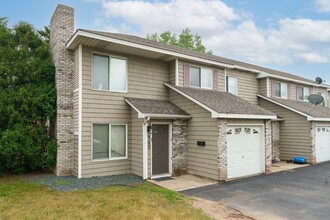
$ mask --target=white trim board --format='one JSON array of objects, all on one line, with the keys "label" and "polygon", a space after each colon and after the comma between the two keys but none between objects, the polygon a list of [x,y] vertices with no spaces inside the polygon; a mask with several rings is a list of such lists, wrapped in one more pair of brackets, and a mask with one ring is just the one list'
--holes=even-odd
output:
[{"label": "white trim board", "polygon": [[214,118],[221,118],[240,119],[277,119],[277,116],[269,115],[258,115],[240,114],[231,114],[219,113],[216,111],[207,106],[178,89],[165,82],[164,81],[164,85],[165,85],[174,91],[180,94],[191,101],[200,106],[211,113],[211,117]]},{"label": "white trim board", "polygon": [[82,64],[83,60],[82,55],[82,44],[80,44],[79,47],[78,56],[79,54],[79,76],[78,101],[78,178],[81,178],[82,176]]}]

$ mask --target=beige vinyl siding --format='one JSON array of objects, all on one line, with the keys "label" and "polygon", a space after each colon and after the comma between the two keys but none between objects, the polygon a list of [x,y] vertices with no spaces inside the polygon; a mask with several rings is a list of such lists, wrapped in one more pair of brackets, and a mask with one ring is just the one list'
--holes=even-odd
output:
[{"label": "beige vinyl siding", "polygon": [[238,86],[237,95],[240,97],[253,104],[258,104],[257,94],[259,93],[259,84],[255,74],[253,73],[241,72],[237,70],[233,70],[227,69],[226,72],[226,76],[233,77],[237,78],[237,82]]},{"label": "beige vinyl siding", "polygon": [[184,84],[184,64],[187,62],[180,60],[178,60],[178,84],[179,86],[183,86]]},{"label": "beige vinyl siding", "polygon": [[256,120],[248,119],[227,119],[227,124],[234,125],[264,125],[264,120],[260,120],[254,119]]},{"label": "beige vinyl siding", "polygon": [[75,134],[73,138],[73,167],[72,172],[74,176],[78,177],[78,135]]},{"label": "beige vinyl siding", "polygon": [[73,91],[73,117],[72,115],[73,119],[73,123],[72,126],[73,132],[78,132],[79,115],[79,91],[75,91],[74,93]]},{"label": "beige vinyl siding", "polygon": [[[124,101],[124,97],[135,97],[162,100],[168,100],[168,90],[163,84],[164,81],[169,82],[168,63],[151,59],[129,55],[120,54],[121,57],[126,57],[128,66],[128,93],[122,93],[107,91],[99,91],[91,89],[92,67],[91,57],[93,52],[98,52],[105,53],[108,51],[94,49],[87,47],[83,47],[83,73],[82,77],[83,81],[82,120],[82,177],[112,175],[124,173],[130,173],[132,165],[130,159],[131,146],[132,140],[131,129],[131,109],[128,104]],[[128,159],[110,160],[99,162],[91,162],[91,131],[92,123],[128,124]]]},{"label": "beige vinyl siding", "polygon": [[263,78],[259,80],[259,94],[264,95],[262,96],[267,96],[267,78]]},{"label": "beige vinyl siding", "polygon": [[79,49],[76,49],[74,52],[73,59],[74,57],[74,64],[73,81],[73,90],[78,89],[79,87]]},{"label": "beige vinyl siding", "polygon": [[179,86],[184,86],[184,64],[188,64],[193,66],[200,67],[209,68],[213,70],[216,69],[218,72],[218,90],[221,91],[225,91],[225,78],[224,69],[220,69],[212,66],[203,65],[198,63],[194,63],[182,60],[179,60],[178,63],[178,70]]},{"label": "beige vinyl siding", "polygon": [[310,128],[310,124],[305,117],[289,110],[262,99],[260,99],[260,106],[266,109],[275,113],[284,119],[280,124],[280,138],[281,136],[280,144],[281,148],[280,149],[281,160],[288,160],[294,157],[298,156],[305,157],[310,162],[311,152],[310,146],[311,146]]},{"label": "beige vinyl siding", "polygon": [[[218,173],[217,154],[218,156],[217,145],[218,138],[217,129],[217,120],[211,118],[211,113],[207,111],[183,96],[173,91],[170,91],[170,100],[179,107],[181,108],[191,115],[192,117],[188,122],[187,134],[188,150],[188,173],[205,177],[213,179],[218,179]],[[206,147],[197,147],[197,141],[206,141]]]},{"label": "beige vinyl siding", "polygon": [[131,170],[131,172],[139,176],[143,176],[143,119],[139,119],[138,117],[138,113],[134,110],[132,108],[131,113],[131,118],[132,120],[130,128],[130,134],[129,138],[131,141],[129,151],[130,149]]},{"label": "beige vinyl siding", "polygon": [[73,134],[74,132],[73,139],[73,167],[72,171],[74,176],[78,176],[78,134],[79,114],[79,91],[76,89],[79,89],[79,49],[76,49],[73,53],[74,64],[73,79],[73,103],[72,128]]},{"label": "beige vinyl siding", "polygon": [[174,60],[172,61],[170,61],[168,65],[169,65],[169,82],[174,85],[175,85],[175,75],[176,69],[175,71],[176,67],[176,64],[175,66],[176,61]]}]

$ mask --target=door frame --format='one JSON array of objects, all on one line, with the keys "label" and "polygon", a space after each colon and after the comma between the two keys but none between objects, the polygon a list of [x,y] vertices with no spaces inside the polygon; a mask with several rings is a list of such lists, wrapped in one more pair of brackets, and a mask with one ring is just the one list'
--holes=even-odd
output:
[{"label": "door frame", "polygon": [[168,173],[166,173],[158,175],[153,175],[152,172],[152,165],[153,167],[152,160],[153,155],[152,152],[153,148],[152,143],[153,143],[152,138],[152,133],[149,135],[151,135],[150,148],[150,156],[151,154],[150,163],[150,171],[151,179],[156,178],[172,176],[172,122],[159,122],[155,121],[157,122],[151,122],[151,126],[154,125],[168,125],[168,139],[169,157],[168,165],[169,169]]},{"label": "door frame", "polygon": [[[248,126],[253,127],[253,126],[262,128],[261,129],[261,131],[262,135],[260,135],[261,137],[261,165],[260,163],[261,169],[261,173],[264,173],[266,169],[266,149],[266,141],[265,124],[257,123],[259,124],[249,124],[245,123],[241,124],[230,123],[226,125],[228,130],[228,127],[237,126]],[[232,178],[228,178],[228,176],[227,175],[227,179],[231,179],[242,178],[240,177]],[[228,141],[227,143],[227,154],[228,152]],[[227,173],[228,171],[228,160],[227,162]],[[245,176],[243,177],[247,177],[249,176]]]}]

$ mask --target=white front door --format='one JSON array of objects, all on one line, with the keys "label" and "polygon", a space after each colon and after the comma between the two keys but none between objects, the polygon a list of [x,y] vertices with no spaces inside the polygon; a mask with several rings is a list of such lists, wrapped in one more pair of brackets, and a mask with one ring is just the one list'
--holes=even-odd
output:
[{"label": "white front door", "polygon": [[264,138],[262,126],[228,126],[227,131],[227,173],[228,179],[252,175],[257,174],[264,172]]},{"label": "white front door", "polygon": [[330,127],[316,127],[315,143],[316,157],[316,162],[318,163],[328,161],[330,161]]}]

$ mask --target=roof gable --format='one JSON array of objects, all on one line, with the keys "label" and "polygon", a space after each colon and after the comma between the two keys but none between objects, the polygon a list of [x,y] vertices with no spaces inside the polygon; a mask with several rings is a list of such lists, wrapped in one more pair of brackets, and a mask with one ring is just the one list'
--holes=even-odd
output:
[{"label": "roof gable", "polygon": [[253,119],[275,119],[277,118],[275,114],[269,111],[251,103],[239,97],[226,92],[223,92],[212,90],[201,89],[185,87],[175,86],[171,84],[165,83],[166,86],[175,91],[183,95],[189,99],[212,113],[212,118],[230,118]]},{"label": "roof gable", "polygon": [[258,97],[271,102],[275,104],[283,107],[295,112],[299,114],[307,117],[307,119],[311,121],[316,120],[322,120],[327,121],[325,120],[330,120],[330,108],[323,106],[319,105],[315,106],[314,105],[310,103],[305,101],[301,101],[285,99],[275,98],[271,97],[267,97],[260,95],[258,95]]}]

